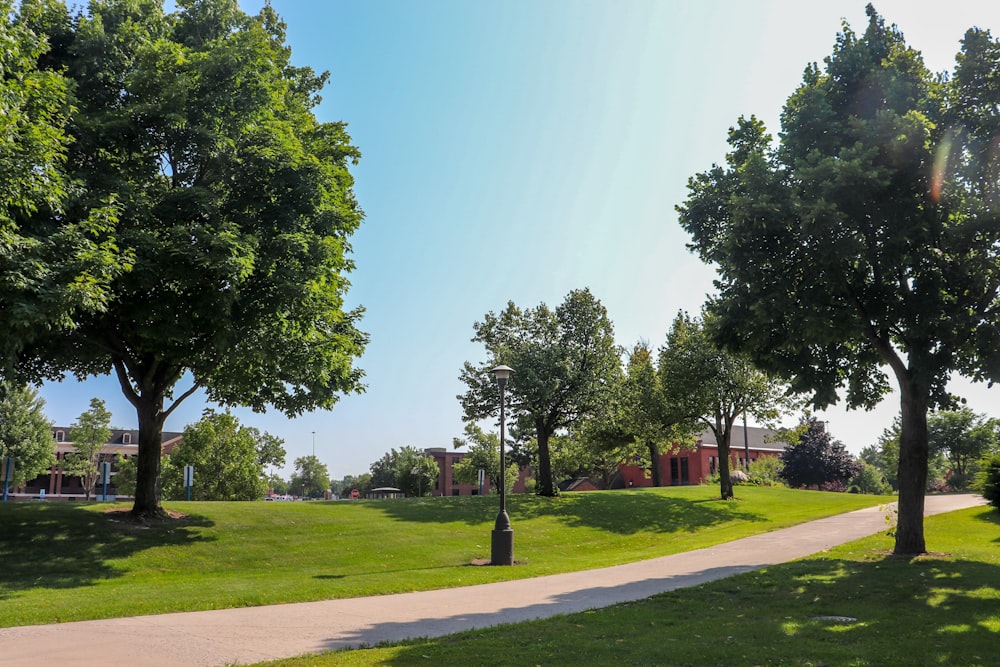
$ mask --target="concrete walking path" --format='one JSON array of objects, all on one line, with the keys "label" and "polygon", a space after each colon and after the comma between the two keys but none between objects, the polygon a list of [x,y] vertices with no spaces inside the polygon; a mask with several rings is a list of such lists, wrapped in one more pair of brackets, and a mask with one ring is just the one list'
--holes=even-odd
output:
[{"label": "concrete walking path", "polygon": [[[50,665],[68,667],[101,664],[110,667],[202,667],[239,663],[244,664],[360,645],[418,637],[440,636],[461,631],[587,610],[639,599],[804,557],[885,530],[884,511],[873,507],[702,549],[608,568],[481,585],[404,594],[258,607],[181,613],[0,629],[0,665],[11,667]],[[984,504],[977,495],[927,496],[927,516]]]}]

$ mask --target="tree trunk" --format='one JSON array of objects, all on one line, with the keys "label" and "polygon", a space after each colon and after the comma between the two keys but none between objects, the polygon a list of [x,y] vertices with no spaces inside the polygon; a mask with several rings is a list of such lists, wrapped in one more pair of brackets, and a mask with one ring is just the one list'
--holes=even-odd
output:
[{"label": "tree trunk", "polygon": [[731,428],[727,427],[723,428],[720,420],[717,420],[717,426],[715,430],[716,439],[718,444],[719,460],[720,488],[720,495],[723,500],[731,500],[735,498],[734,494],[733,485],[730,473],[730,446]]},{"label": "tree trunk", "polygon": [[660,458],[657,443],[650,441],[646,443],[649,451],[651,463],[652,486],[657,487],[662,486],[662,477],[660,467]]},{"label": "tree trunk", "polygon": [[548,443],[550,434],[542,423],[538,422],[536,426],[538,453],[538,482],[536,493],[542,496],[554,497],[556,494],[552,476],[550,455]]},{"label": "tree trunk", "polygon": [[901,422],[898,476],[898,514],[894,555],[916,555],[926,552],[923,526],[924,500],[928,474],[928,460],[929,456],[927,420],[928,401],[927,392],[922,390],[912,382],[899,382],[901,393]]},{"label": "tree trunk", "polygon": [[136,517],[153,518],[161,518],[166,515],[160,504],[160,471],[162,451],[162,431],[166,416],[163,410],[163,396],[161,394],[152,398],[140,397],[136,406],[139,427],[135,498],[131,514]]}]

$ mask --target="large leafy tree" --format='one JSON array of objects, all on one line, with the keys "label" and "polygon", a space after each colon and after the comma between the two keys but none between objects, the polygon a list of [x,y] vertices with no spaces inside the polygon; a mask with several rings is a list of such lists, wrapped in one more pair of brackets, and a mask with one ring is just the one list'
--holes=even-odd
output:
[{"label": "large leafy tree", "polygon": [[952,488],[963,488],[971,482],[977,471],[978,460],[997,450],[997,421],[975,413],[966,406],[954,411],[948,410],[932,413],[928,418],[928,436],[930,456],[940,455],[945,457],[951,469],[949,484]]},{"label": "large leafy tree", "polygon": [[164,475],[164,493],[176,499],[185,499],[187,491],[183,484],[183,471],[186,466],[193,466],[195,472],[191,495],[191,500],[214,500],[235,501],[260,500],[267,490],[266,469],[270,466],[283,466],[286,459],[282,440],[252,427],[243,426],[232,413],[206,410],[200,420],[184,429],[182,441],[171,452]]},{"label": "large leafy tree", "polygon": [[52,424],[44,414],[44,401],[32,387],[14,385],[10,382],[2,382],[0,386],[0,462],[7,457],[13,457],[15,462],[14,475],[10,481],[13,486],[20,486],[48,470],[55,461],[55,443],[52,432]]},{"label": "large leafy tree", "polygon": [[[464,428],[465,438],[453,438],[454,449],[468,447],[468,453],[454,465],[453,472],[455,481],[464,484],[478,484],[478,471],[483,469],[487,482],[487,489],[499,489],[500,469],[499,435],[494,432],[487,433],[475,423],[467,423]],[[508,459],[504,478],[508,492],[517,479],[519,472],[517,463]]]},{"label": "large leafy tree", "polygon": [[70,326],[76,314],[105,307],[108,281],[128,266],[129,256],[118,252],[112,240],[104,234],[116,213],[105,198],[92,197],[90,207],[77,205],[69,213],[70,202],[81,186],[66,175],[67,118],[70,111],[69,80],[60,72],[39,65],[47,58],[47,35],[37,27],[38,3],[14,3],[2,0],[0,28],[0,376],[19,382],[17,357],[29,343],[51,329]]},{"label": "large leafy tree", "polygon": [[107,409],[103,400],[92,397],[89,409],[81,414],[71,426],[69,436],[75,451],[67,456],[63,469],[66,474],[80,476],[86,499],[89,500],[99,475],[100,452],[103,446],[107,444],[112,434],[110,426],[111,414]]},{"label": "large leafy tree", "polygon": [[720,322],[717,339],[731,349],[748,353],[768,370],[788,376],[796,390],[810,393],[816,406],[833,404],[845,387],[848,406],[873,406],[890,390],[886,367],[900,392],[899,519],[894,552],[912,555],[925,551],[923,524],[924,491],[928,472],[927,409],[951,404],[946,382],[953,371],[988,380],[1000,380],[1000,197],[995,137],[1000,136],[1000,86],[995,85],[1000,46],[986,30],[968,30],[951,77],[933,77],[894,26],[889,27],[870,5],[868,27],[862,35],[845,26],[823,68],[807,66],[801,85],[785,104],[779,145],[775,147],[760,121],[743,119],[730,132],[727,162],[693,178],[679,217],[700,257],[719,266],[718,294],[709,306]]},{"label": "large leafy tree", "polygon": [[345,309],[346,274],[351,268],[349,238],[363,216],[353,196],[349,165],[359,157],[342,123],[320,123],[313,113],[328,75],[292,65],[283,23],[267,3],[256,17],[241,12],[234,0],[178,0],[176,12],[165,14],[160,0],[95,0],[73,17],[57,0],[25,0],[22,10],[53,47],[40,62],[50,72],[64,72],[74,84],[66,167],[75,184],[64,211],[46,218],[48,235],[56,237],[104,202],[114,202],[115,224],[101,237],[117,247],[123,262],[135,263],[114,281],[104,311],[81,313],[64,326],[51,327],[19,349],[13,369],[33,379],[114,374],[137,413],[139,432],[134,514],[160,515],[160,441],[164,422],[182,400],[201,388],[211,401],[263,410],[271,406],[291,416],[310,409],[332,407],[342,393],[359,391],[362,372],[352,366],[367,339],[356,327],[362,311]]},{"label": "large leafy tree", "polygon": [[411,446],[404,446],[398,450],[394,448],[370,466],[372,488],[391,487],[398,488],[410,496],[426,495],[431,492],[437,481],[439,469],[433,458]]},{"label": "large leafy tree", "polygon": [[771,421],[791,407],[784,385],[760,370],[745,356],[724,350],[715,344],[705,323],[682,312],[676,316],[659,356],[659,372],[665,399],[677,413],[689,420],[697,420],[712,430],[718,444],[720,494],[723,499],[733,499],[734,493],[730,470],[730,450],[733,428],[741,415],[749,414],[762,421]]},{"label": "large leafy tree", "polygon": [[622,424],[626,432],[635,443],[645,448],[649,459],[653,486],[662,486],[659,458],[661,454],[694,444],[694,437],[703,429],[697,420],[682,410],[684,406],[674,402],[664,388],[662,375],[658,372],[652,350],[647,344],[639,343],[632,350],[626,366],[626,379],[623,386],[622,409]]},{"label": "large leafy tree", "polygon": [[329,487],[330,480],[327,466],[314,455],[309,455],[297,458],[294,462],[294,471],[289,484],[290,493],[301,493],[303,497],[316,498],[321,498]]},{"label": "large leafy tree", "polygon": [[607,401],[621,374],[619,350],[614,341],[613,327],[605,308],[588,289],[572,290],[554,312],[544,304],[523,311],[512,302],[500,313],[488,312],[483,321],[475,323],[473,341],[483,343],[487,352],[487,360],[479,365],[465,362],[460,378],[469,389],[459,397],[466,421],[476,421],[496,416],[499,405],[499,391],[490,370],[501,363],[516,370],[505,391],[516,432],[535,434],[537,440],[538,494],[555,496],[549,441],[555,433],[598,413]]}]

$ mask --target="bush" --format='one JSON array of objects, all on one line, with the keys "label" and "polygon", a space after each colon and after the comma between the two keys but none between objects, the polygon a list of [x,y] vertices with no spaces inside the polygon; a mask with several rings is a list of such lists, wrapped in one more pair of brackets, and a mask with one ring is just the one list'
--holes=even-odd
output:
[{"label": "bush", "polygon": [[761,486],[769,487],[784,486],[780,476],[782,470],[784,465],[779,456],[763,456],[751,462],[749,470],[750,483]]},{"label": "bush", "polygon": [[854,493],[880,495],[888,494],[892,492],[892,488],[889,484],[880,470],[870,463],[862,462],[861,467],[857,475],[852,478],[848,486],[848,491]]},{"label": "bush", "polygon": [[996,454],[982,461],[981,468],[976,480],[976,490],[994,507],[1000,512],[1000,454]]}]

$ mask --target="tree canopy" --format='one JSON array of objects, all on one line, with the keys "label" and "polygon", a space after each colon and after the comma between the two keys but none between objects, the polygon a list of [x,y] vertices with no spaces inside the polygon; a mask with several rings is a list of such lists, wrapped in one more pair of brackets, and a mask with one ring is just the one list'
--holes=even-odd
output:
[{"label": "tree canopy", "polygon": [[738,418],[748,413],[763,422],[772,420],[791,407],[785,385],[761,371],[744,355],[730,352],[716,345],[709,333],[709,325],[682,312],[676,316],[659,356],[659,372],[665,400],[679,416],[688,422],[699,421],[713,431],[718,445],[720,492],[722,499],[732,499],[734,495],[730,469],[730,449],[732,432]]},{"label": "tree canopy", "polygon": [[719,268],[718,293],[707,306],[719,322],[715,337],[726,347],[749,354],[764,369],[787,377],[795,390],[808,393],[816,406],[832,405],[843,393],[848,406],[873,406],[890,390],[886,367],[901,393],[900,491],[896,554],[924,552],[923,502],[928,456],[926,415],[929,408],[950,406],[947,382],[953,371],[989,381],[1000,380],[1000,203],[994,142],[1000,131],[1000,88],[994,84],[1000,46],[986,30],[968,30],[951,77],[930,75],[917,51],[869,5],[867,30],[860,34],[845,25],[823,67],[807,65],[802,83],[784,105],[780,142],[776,147],[760,120],[742,118],[730,132],[726,162],[690,179],[688,200],[679,208],[681,225],[691,234],[693,250]]},{"label": "tree canopy", "polygon": [[522,310],[511,301],[502,313],[488,312],[482,322],[475,323],[473,341],[483,343],[487,353],[486,361],[477,365],[466,362],[459,377],[469,389],[459,397],[466,421],[476,421],[494,417],[499,409],[499,391],[490,370],[502,363],[516,370],[506,388],[510,416],[518,433],[535,433],[538,447],[538,494],[550,496],[557,494],[552,475],[549,441],[553,434],[597,413],[609,398],[609,393],[622,373],[618,347],[614,341],[613,327],[605,308],[588,289],[572,290],[554,311],[543,303],[534,308]]},{"label": "tree canopy", "polygon": [[1,382],[0,387],[0,461],[7,457],[13,457],[15,461],[14,475],[10,481],[13,486],[20,486],[47,471],[55,461],[55,443],[52,432],[52,425],[44,413],[44,401],[33,388],[15,385],[9,382]]},{"label": "tree canopy", "polygon": [[[31,217],[39,244],[55,245],[62,252],[86,246],[96,258],[112,252],[111,268],[80,284],[101,286],[84,305],[46,327],[4,341],[9,351],[4,372],[35,380],[114,373],[137,413],[139,432],[134,514],[159,514],[160,437],[165,419],[186,397],[201,388],[210,401],[262,410],[271,406],[293,417],[308,409],[333,407],[341,394],[360,391],[362,372],[353,366],[368,338],[356,328],[362,309],[345,309],[346,275],[352,268],[349,239],[362,220],[348,167],[360,157],[342,122],[319,122],[313,114],[328,76],[292,64],[283,23],[268,3],[253,17],[240,11],[235,0],[178,0],[176,12],[165,13],[159,0],[95,0],[74,15],[59,0],[23,0],[23,24],[51,46],[36,61],[46,76],[67,76],[70,93],[58,111],[67,113],[64,169],[70,182],[62,207],[39,204]],[[0,286],[0,302],[7,308],[33,308],[34,302]],[[67,234],[75,244],[58,245]]]},{"label": "tree canopy", "polygon": [[71,425],[68,437],[75,451],[65,457],[64,470],[66,474],[80,476],[84,490],[85,499],[89,500],[99,477],[100,450],[109,440],[112,434],[110,426],[111,414],[107,409],[103,400],[93,397],[90,402],[90,408],[79,416],[76,422]]},{"label": "tree canopy", "polygon": [[846,484],[861,471],[861,466],[846,449],[842,442],[835,440],[827,430],[823,422],[813,419],[809,422],[808,429],[797,442],[789,444],[780,455],[783,465],[781,476],[793,487],[822,486],[829,483],[837,483],[846,488]]},{"label": "tree canopy", "polygon": [[183,483],[183,470],[190,464],[195,469],[191,500],[245,501],[262,499],[267,489],[266,467],[284,465],[285,453],[282,440],[252,427],[243,426],[232,413],[206,410],[200,420],[184,429],[182,441],[171,452],[164,474],[164,494],[174,499],[187,498],[187,490]]},{"label": "tree canopy", "polygon": [[307,498],[323,498],[330,483],[328,468],[314,454],[297,458],[294,462],[294,471],[289,484],[289,493],[298,493]]}]

